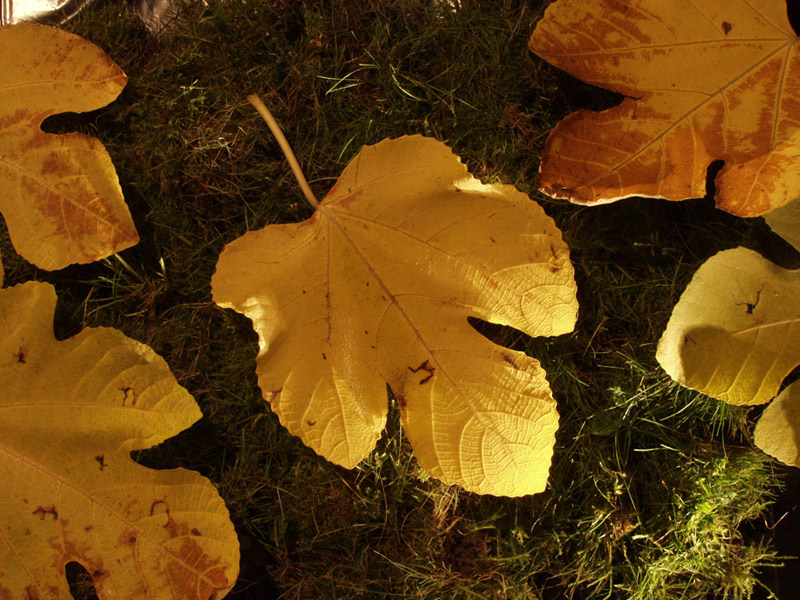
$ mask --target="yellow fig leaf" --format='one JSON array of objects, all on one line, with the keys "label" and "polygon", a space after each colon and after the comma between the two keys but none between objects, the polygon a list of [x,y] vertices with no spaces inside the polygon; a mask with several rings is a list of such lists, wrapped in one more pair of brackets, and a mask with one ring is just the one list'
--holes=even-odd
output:
[{"label": "yellow fig leaf", "polygon": [[157,471],[138,465],[129,457],[132,451],[148,448],[187,428],[202,416],[194,400],[175,380],[165,362],[149,348],[109,328],[88,329],[67,340],[57,342],[51,330],[56,294],[49,284],[33,282],[0,290],[0,475],[4,487],[0,503],[0,598],[71,599],[64,566],[73,560],[89,571],[100,600],[161,599],[205,600],[218,597],[234,584],[238,569],[238,542],[225,505],[208,479],[183,469]]},{"label": "yellow fig leaf", "polygon": [[800,467],[800,384],[794,383],[783,390],[770,405],[765,408],[754,430],[754,444],[768,454],[788,465]]},{"label": "yellow fig leaf", "polygon": [[771,229],[798,250],[800,250],[800,198],[765,215],[764,220]]},{"label": "yellow fig leaf", "polygon": [[619,106],[600,112],[581,110],[563,119],[549,135],[540,168],[540,189],[551,196],[585,204],[601,204],[636,195],[679,200],[705,196],[707,168],[716,159],[725,163],[716,180],[716,206],[739,216],[758,216],[800,197],[800,40],[788,21],[786,0],[594,0],[560,0],[550,5],[531,37],[530,48],[544,59],[580,79],[627,96]]},{"label": "yellow fig leaf", "polygon": [[54,270],[75,263],[91,262],[136,244],[138,237],[109,155],[98,139],[79,133],[56,135],[44,133],[39,127],[48,116],[68,111],[83,112],[101,108],[115,99],[126,83],[126,76],[112,60],[96,46],[78,37],[55,28],[28,23],[0,27],[0,209],[6,221],[12,243],[20,255],[40,268]]},{"label": "yellow fig leaf", "polygon": [[685,386],[733,404],[760,404],[768,402],[778,391],[783,380],[800,361],[800,272],[782,269],[751,250],[739,247],[721,252],[707,260],[697,271],[675,307],[658,345],[657,356],[658,362],[672,378]]},{"label": "yellow fig leaf", "polygon": [[298,224],[274,225],[246,234],[225,247],[212,280],[214,302],[249,316],[259,337],[257,368],[260,388],[285,427],[318,453],[336,464],[351,468],[371,452],[384,427],[388,409],[386,383],[390,386],[399,405],[404,427],[421,467],[438,479],[480,493],[515,496],[540,492],[547,482],[558,416],[544,372],[537,360],[494,344],[470,327],[468,316],[514,327],[532,336],[553,336],[573,330],[577,310],[576,289],[568,249],[554,223],[536,203],[510,185],[480,184],[444,143],[419,136],[408,136],[365,147],[348,165],[311,218]]}]

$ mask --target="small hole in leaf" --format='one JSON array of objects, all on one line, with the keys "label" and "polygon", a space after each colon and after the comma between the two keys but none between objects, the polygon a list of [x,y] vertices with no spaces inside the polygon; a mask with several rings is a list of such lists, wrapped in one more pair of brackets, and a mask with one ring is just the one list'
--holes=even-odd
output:
[{"label": "small hole in leaf", "polygon": [[796,35],[800,36],[800,0],[787,0],[787,9],[788,19]]},{"label": "small hole in leaf", "polygon": [[724,167],[725,161],[723,160],[715,160],[708,166],[706,180],[706,199],[714,199],[716,192],[716,185],[715,183],[716,177],[720,170]]},{"label": "small hole in leaf", "polygon": [[97,600],[98,598],[93,582],[92,578],[89,573],[83,566],[73,561],[66,564],[65,568],[65,572],[70,592],[75,600]]}]

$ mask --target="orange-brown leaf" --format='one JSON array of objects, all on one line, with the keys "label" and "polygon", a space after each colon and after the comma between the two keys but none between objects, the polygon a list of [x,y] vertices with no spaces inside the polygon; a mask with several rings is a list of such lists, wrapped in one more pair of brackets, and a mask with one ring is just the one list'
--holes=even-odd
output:
[{"label": "orange-brown leaf", "polygon": [[763,214],[800,196],[800,40],[788,22],[785,0],[624,0],[560,0],[550,6],[534,32],[529,45],[539,56],[585,81],[627,96],[619,106],[600,112],[581,110],[562,120],[548,138],[540,170],[540,187],[547,195],[585,204],[601,204],[632,196],[647,196],[678,200],[705,195],[707,168],[716,159],[726,162],[717,177],[717,206],[734,214],[752,216]]}]

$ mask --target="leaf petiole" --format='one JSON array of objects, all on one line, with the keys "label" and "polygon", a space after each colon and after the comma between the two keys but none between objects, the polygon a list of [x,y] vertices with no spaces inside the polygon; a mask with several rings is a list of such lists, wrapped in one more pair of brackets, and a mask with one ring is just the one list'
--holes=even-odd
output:
[{"label": "leaf petiole", "polygon": [[311,190],[295,156],[285,136],[269,110],[257,94],[250,94],[246,98],[260,114],[268,126],[278,142],[293,172],[306,199],[315,209],[319,208],[319,203]]}]

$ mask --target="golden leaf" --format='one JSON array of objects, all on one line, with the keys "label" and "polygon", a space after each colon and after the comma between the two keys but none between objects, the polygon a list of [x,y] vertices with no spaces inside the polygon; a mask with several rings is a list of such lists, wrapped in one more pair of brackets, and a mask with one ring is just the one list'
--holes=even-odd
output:
[{"label": "golden leaf", "polygon": [[138,237],[123,197],[111,159],[102,144],[94,138],[78,133],[55,135],[44,133],[39,127],[48,116],[66,111],[83,112],[98,109],[114,100],[127,82],[125,75],[99,48],[76,36],[51,27],[24,23],[0,27],[0,205],[13,245],[23,257],[43,269],[58,269],[73,263],[91,262],[136,244]]},{"label": "golden leaf", "polygon": [[705,196],[707,168],[716,159],[726,162],[717,177],[717,207],[741,216],[761,215],[800,196],[800,40],[788,22],[785,0],[626,0],[560,0],[549,6],[530,39],[530,48],[541,57],[578,78],[627,96],[619,106],[600,112],[581,110],[563,119],[548,137],[540,170],[540,187],[546,194],[578,203],[601,204],[632,196],[645,196],[677,200]]},{"label": "golden leaf", "polygon": [[783,380],[798,363],[800,353],[800,273],[780,268],[753,251],[741,247],[718,253],[703,264],[695,274],[674,309],[668,324],[658,344],[657,359],[668,374],[682,385],[733,404],[760,404],[768,402],[777,392]]},{"label": "golden leaf", "polygon": [[800,384],[794,383],[782,391],[764,411],[755,427],[754,436],[754,444],[768,454],[788,465],[800,467]]},{"label": "golden leaf", "polygon": [[469,326],[468,316],[515,327],[531,335],[555,336],[573,330],[577,310],[576,289],[567,247],[552,220],[534,202],[511,186],[479,183],[446,145],[427,137],[408,136],[365,147],[349,164],[311,218],[298,224],[272,225],[245,235],[225,247],[212,280],[213,300],[250,318],[259,337],[258,383],[286,428],[329,461],[351,468],[371,452],[386,423],[388,382],[399,405],[404,426],[420,465],[436,478],[479,493],[514,496],[539,492],[546,486],[558,416],[544,372],[535,359],[492,343]]},{"label": "golden leaf", "polygon": [[100,600],[133,598],[205,600],[233,586],[238,570],[238,542],[226,508],[211,482],[194,472],[181,469],[158,471],[139,466],[129,457],[132,451],[148,448],[182,431],[202,416],[190,394],[177,384],[164,361],[149,348],[109,328],[88,329],[65,341],[56,341],[51,328],[56,295],[49,284],[31,282],[0,291],[0,477],[4,489],[0,505],[0,598],[71,598],[65,576],[65,563],[77,561],[90,573]]}]

